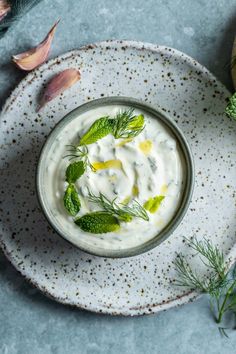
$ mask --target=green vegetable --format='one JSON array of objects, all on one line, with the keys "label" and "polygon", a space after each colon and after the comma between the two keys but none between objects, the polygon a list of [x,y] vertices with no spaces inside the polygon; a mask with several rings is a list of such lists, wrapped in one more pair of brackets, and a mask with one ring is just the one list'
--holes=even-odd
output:
[{"label": "green vegetable", "polygon": [[149,198],[144,204],[144,208],[150,212],[150,213],[154,213],[158,210],[160,206],[162,201],[164,200],[165,196],[159,195],[160,196],[156,196],[152,198]]},{"label": "green vegetable", "polygon": [[76,225],[77,225],[84,231],[97,234],[103,233],[112,232],[119,230],[120,227],[118,219],[114,216],[108,213],[104,212],[91,212],[93,213],[86,214],[81,217],[76,219],[75,221]]},{"label": "green vegetable", "polygon": [[67,167],[66,172],[66,180],[69,184],[74,183],[75,183],[77,179],[81,177],[84,173],[85,171],[85,167],[83,161],[80,161],[72,163]]},{"label": "green vegetable", "polygon": [[106,136],[110,133],[112,133],[116,139],[121,138],[132,138],[136,136],[141,133],[144,128],[144,117],[142,114],[137,116],[133,115],[134,109],[129,109],[117,114],[115,118],[113,119],[108,116],[102,117],[95,121],[89,129],[83,136],[80,141],[80,145],[89,145]]},{"label": "green vegetable", "polygon": [[128,125],[128,128],[132,130],[142,129],[144,124],[144,117],[141,113],[140,115],[134,116]]},{"label": "green vegetable", "polygon": [[144,128],[144,117],[142,114],[137,116],[133,115],[134,109],[129,109],[117,114],[117,115],[114,119],[113,134],[116,139],[121,138],[126,139],[135,137],[141,133]]},{"label": "green vegetable", "polygon": [[127,212],[120,210],[119,215],[118,215],[115,213],[119,219],[120,221],[127,222],[131,222],[133,219],[132,215],[131,215]]},{"label": "green vegetable", "polygon": [[230,117],[236,120],[236,91],[229,100],[229,102],[225,110],[225,113]]},{"label": "green vegetable", "polygon": [[[128,138],[132,138],[136,136],[141,133],[144,128],[144,115],[133,115],[134,109],[129,109],[122,112],[118,113],[114,119],[113,119],[108,116],[102,117],[96,120],[82,137],[80,140],[79,146],[89,145],[106,136],[111,133],[116,139],[121,138],[127,139]],[[73,148],[72,153],[73,151],[72,157],[77,155],[79,148],[80,147],[72,146]]]},{"label": "green vegetable", "polygon": [[[178,254],[174,262],[175,267],[179,278],[175,281],[175,285],[191,289],[195,289],[201,292],[209,294],[210,298],[211,309],[214,311],[216,323],[221,323],[226,312],[230,312],[236,316],[236,280],[235,267],[233,273],[229,270],[224,256],[222,252],[208,240],[199,241],[195,238],[190,240],[185,238],[185,240],[190,247],[198,254],[201,261],[207,268],[207,276],[204,278],[198,274],[197,269],[193,270],[189,263],[182,254]],[[224,328],[218,327],[221,334],[227,335]]]},{"label": "green vegetable", "polygon": [[73,184],[69,184],[65,192],[63,200],[64,201],[64,205],[68,212],[73,216],[74,216],[79,212],[81,204],[76,190]]},{"label": "green vegetable", "polygon": [[99,205],[105,211],[112,215],[114,215],[120,220],[125,222],[129,222],[132,221],[133,217],[138,217],[143,219],[147,221],[149,220],[149,218],[146,212],[140,204],[135,200],[133,201],[131,206],[116,203],[116,198],[111,201],[103,194],[100,192],[98,196],[96,196],[92,193],[89,190],[89,200],[94,203]]},{"label": "green vegetable", "polygon": [[67,145],[68,149],[67,148],[68,154],[64,156],[63,157],[63,158],[67,158],[68,157],[70,161],[74,159],[79,159],[83,162],[85,170],[87,167],[91,167],[89,168],[94,171],[94,169],[88,157],[88,147],[85,145],[81,146],[71,145]]},{"label": "green vegetable", "polygon": [[113,119],[109,119],[108,115],[107,117],[102,117],[95,121],[89,129],[83,136],[80,141],[79,145],[89,145],[106,136],[113,131]]},{"label": "green vegetable", "polygon": [[122,204],[121,203],[123,212],[127,213],[128,214],[133,217],[136,217],[141,218],[146,221],[149,221],[149,216],[148,216],[146,211],[145,210],[139,203],[137,200],[133,200],[131,205],[130,206]]}]

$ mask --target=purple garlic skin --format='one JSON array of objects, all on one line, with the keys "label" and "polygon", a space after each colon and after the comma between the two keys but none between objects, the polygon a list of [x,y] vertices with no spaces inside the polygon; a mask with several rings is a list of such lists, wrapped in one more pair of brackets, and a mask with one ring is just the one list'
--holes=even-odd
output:
[{"label": "purple garlic skin", "polygon": [[21,70],[30,71],[36,68],[46,61],[48,57],[52,42],[56,29],[57,26],[60,20],[58,20],[53,26],[43,41],[37,46],[29,50],[19,54],[12,57],[13,62],[15,63],[17,67],[21,69]]},{"label": "purple garlic skin", "polygon": [[43,107],[49,102],[69,88],[77,82],[81,78],[80,71],[76,69],[72,68],[71,69],[67,69],[54,76],[48,83],[43,93],[39,104],[38,111]]}]

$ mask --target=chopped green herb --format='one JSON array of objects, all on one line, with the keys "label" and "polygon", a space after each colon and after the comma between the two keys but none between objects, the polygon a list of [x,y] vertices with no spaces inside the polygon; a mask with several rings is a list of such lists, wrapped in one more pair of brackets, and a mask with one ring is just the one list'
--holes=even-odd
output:
[{"label": "chopped green herb", "polygon": [[75,183],[77,179],[81,177],[84,173],[85,171],[85,167],[83,161],[80,161],[72,163],[67,167],[66,172],[66,180],[69,184],[74,183]]},{"label": "chopped green herb", "polygon": [[73,216],[74,216],[79,212],[81,204],[76,190],[73,184],[69,184],[65,192],[63,200],[64,201],[64,205],[68,212]]},{"label": "chopped green herb", "polygon": [[130,109],[119,113],[117,115],[114,119],[114,121],[113,134],[116,139],[120,138],[127,139],[135,137],[141,133],[144,128],[144,117],[142,114],[137,116],[133,114],[134,110],[135,109]]},{"label": "chopped green herb", "polygon": [[[216,323],[221,323],[226,312],[230,312],[235,315],[236,313],[236,282],[235,269],[231,272],[228,268],[228,264],[222,252],[218,247],[213,245],[211,241],[204,239],[200,241],[195,238],[190,239],[184,238],[189,247],[199,256],[199,259],[207,269],[208,273],[204,278],[198,272],[198,268],[193,269],[186,258],[181,253],[177,255],[174,263],[178,276],[177,280],[175,280],[175,285],[188,288],[192,290],[195,289],[201,292],[209,294],[211,308],[214,313]],[[224,331],[221,331],[226,329],[218,326],[218,328],[222,334],[226,335]]]},{"label": "chopped green herb", "polygon": [[120,227],[118,219],[114,216],[108,213],[104,212],[93,212],[84,215],[80,217],[75,220],[75,224],[77,225],[84,231],[97,234],[103,233],[112,232],[119,230]]},{"label": "chopped green herb", "polygon": [[74,159],[80,159],[80,161],[82,161],[84,165],[84,168],[90,167],[91,170],[95,172],[95,171],[88,157],[88,148],[86,145],[80,146],[73,145],[71,144],[72,145],[67,145],[68,149],[67,148],[68,154],[63,157],[63,158],[67,158],[68,157],[70,161]]},{"label": "chopped green herb", "polygon": [[225,112],[229,117],[235,119],[236,121],[236,91],[231,97],[229,100],[229,102],[225,110]]},{"label": "chopped green herb", "polygon": [[138,217],[143,219],[147,221],[149,220],[149,218],[146,212],[142,206],[135,200],[133,201],[131,206],[126,205],[124,204],[120,204],[120,205],[116,202],[116,198],[111,201],[105,195],[100,192],[98,196],[96,196],[92,193],[89,190],[89,200],[94,203],[98,204],[99,206],[103,208],[103,210],[111,214],[111,215],[115,215],[120,220],[125,222],[129,222],[131,221],[133,217]]},{"label": "chopped green herb", "polygon": [[93,143],[109,134],[113,134],[116,139],[120,138],[127,139],[132,138],[136,136],[141,133],[144,128],[144,117],[142,114],[138,115],[133,115],[134,109],[129,109],[124,111],[117,114],[113,119],[108,116],[102,117],[95,121],[88,130],[82,137],[79,144],[80,146],[84,145],[88,145]]},{"label": "chopped green herb", "polygon": [[106,136],[113,131],[113,124],[114,120],[113,119],[109,119],[109,116],[105,116],[107,117],[102,117],[95,121],[89,129],[82,137],[80,141],[79,145],[89,145]]}]

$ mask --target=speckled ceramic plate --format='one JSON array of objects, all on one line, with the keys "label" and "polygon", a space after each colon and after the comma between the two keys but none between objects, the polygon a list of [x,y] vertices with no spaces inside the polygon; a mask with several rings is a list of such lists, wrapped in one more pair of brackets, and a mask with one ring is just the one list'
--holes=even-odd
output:
[{"label": "speckled ceramic plate", "polygon": [[[135,315],[152,313],[189,301],[198,295],[185,289],[176,287],[171,283],[176,274],[171,264],[178,251],[186,252],[191,260],[193,256],[183,242],[183,235],[189,237],[196,234],[200,239],[205,236],[221,247],[232,261],[236,258],[235,235],[236,226],[235,205],[236,170],[235,166],[236,146],[236,124],[223,115],[228,91],[205,68],[184,54],[172,49],[149,44],[121,41],[109,41],[81,48],[50,61],[26,77],[15,90],[7,101],[2,111],[0,132],[1,150],[1,165],[0,182],[1,196],[0,237],[2,248],[9,259],[22,274],[46,294],[61,302],[98,312],[114,314]],[[126,259],[106,259],[88,255],[69,244],[55,234],[45,219],[38,205],[35,190],[35,171],[39,152],[49,132],[62,117],[77,106],[95,98],[116,95],[129,96],[143,100],[168,112],[174,119],[185,134],[192,148],[195,160],[196,178],[195,189],[191,205],[183,221],[170,238],[152,251],[140,256]],[[81,70],[82,80],[58,98],[53,101],[38,115],[35,110],[39,93],[43,86],[52,75],[68,67],[75,67]]]}]

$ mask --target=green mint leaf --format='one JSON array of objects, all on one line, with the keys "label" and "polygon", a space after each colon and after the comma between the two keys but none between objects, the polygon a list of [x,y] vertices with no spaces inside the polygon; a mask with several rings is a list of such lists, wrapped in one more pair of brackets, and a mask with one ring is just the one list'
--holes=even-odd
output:
[{"label": "green mint leaf", "polygon": [[160,196],[156,196],[148,199],[144,204],[144,208],[150,212],[150,213],[154,213],[158,210],[160,206],[162,201],[164,200],[165,196],[159,195]]},{"label": "green mint leaf", "polygon": [[235,119],[236,121],[236,91],[229,100],[229,102],[225,110],[225,112],[229,117]]},{"label": "green mint leaf", "polygon": [[80,161],[72,163],[67,167],[66,172],[66,180],[69,184],[74,183],[75,183],[77,179],[81,177],[84,173],[85,171],[85,167],[83,161]]},{"label": "green mint leaf", "polygon": [[73,216],[74,216],[79,212],[81,204],[76,190],[73,184],[69,184],[65,192],[63,200],[64,201],[64,205],[68,212]]},{"label": "green mint leaf", "polygon": [[75,221],[76,225],[77,225],[84,231],[97,234],[103,233],[112,232],[119,230],[120,227],[118,219],[114,216],[108,213],[104,212],[101,212],[97,211],[99,212],[94,212],[86,214],[81,217],[77,218]]},{"label": "green mint leaf", "polygon": [[102,117],[95,121],[89,129],[82,137],[79,145],[89,145],[106,136],[110,133],[112,133],[113,127],[113,119],[109,119],[108,115],[107,117]]}]

